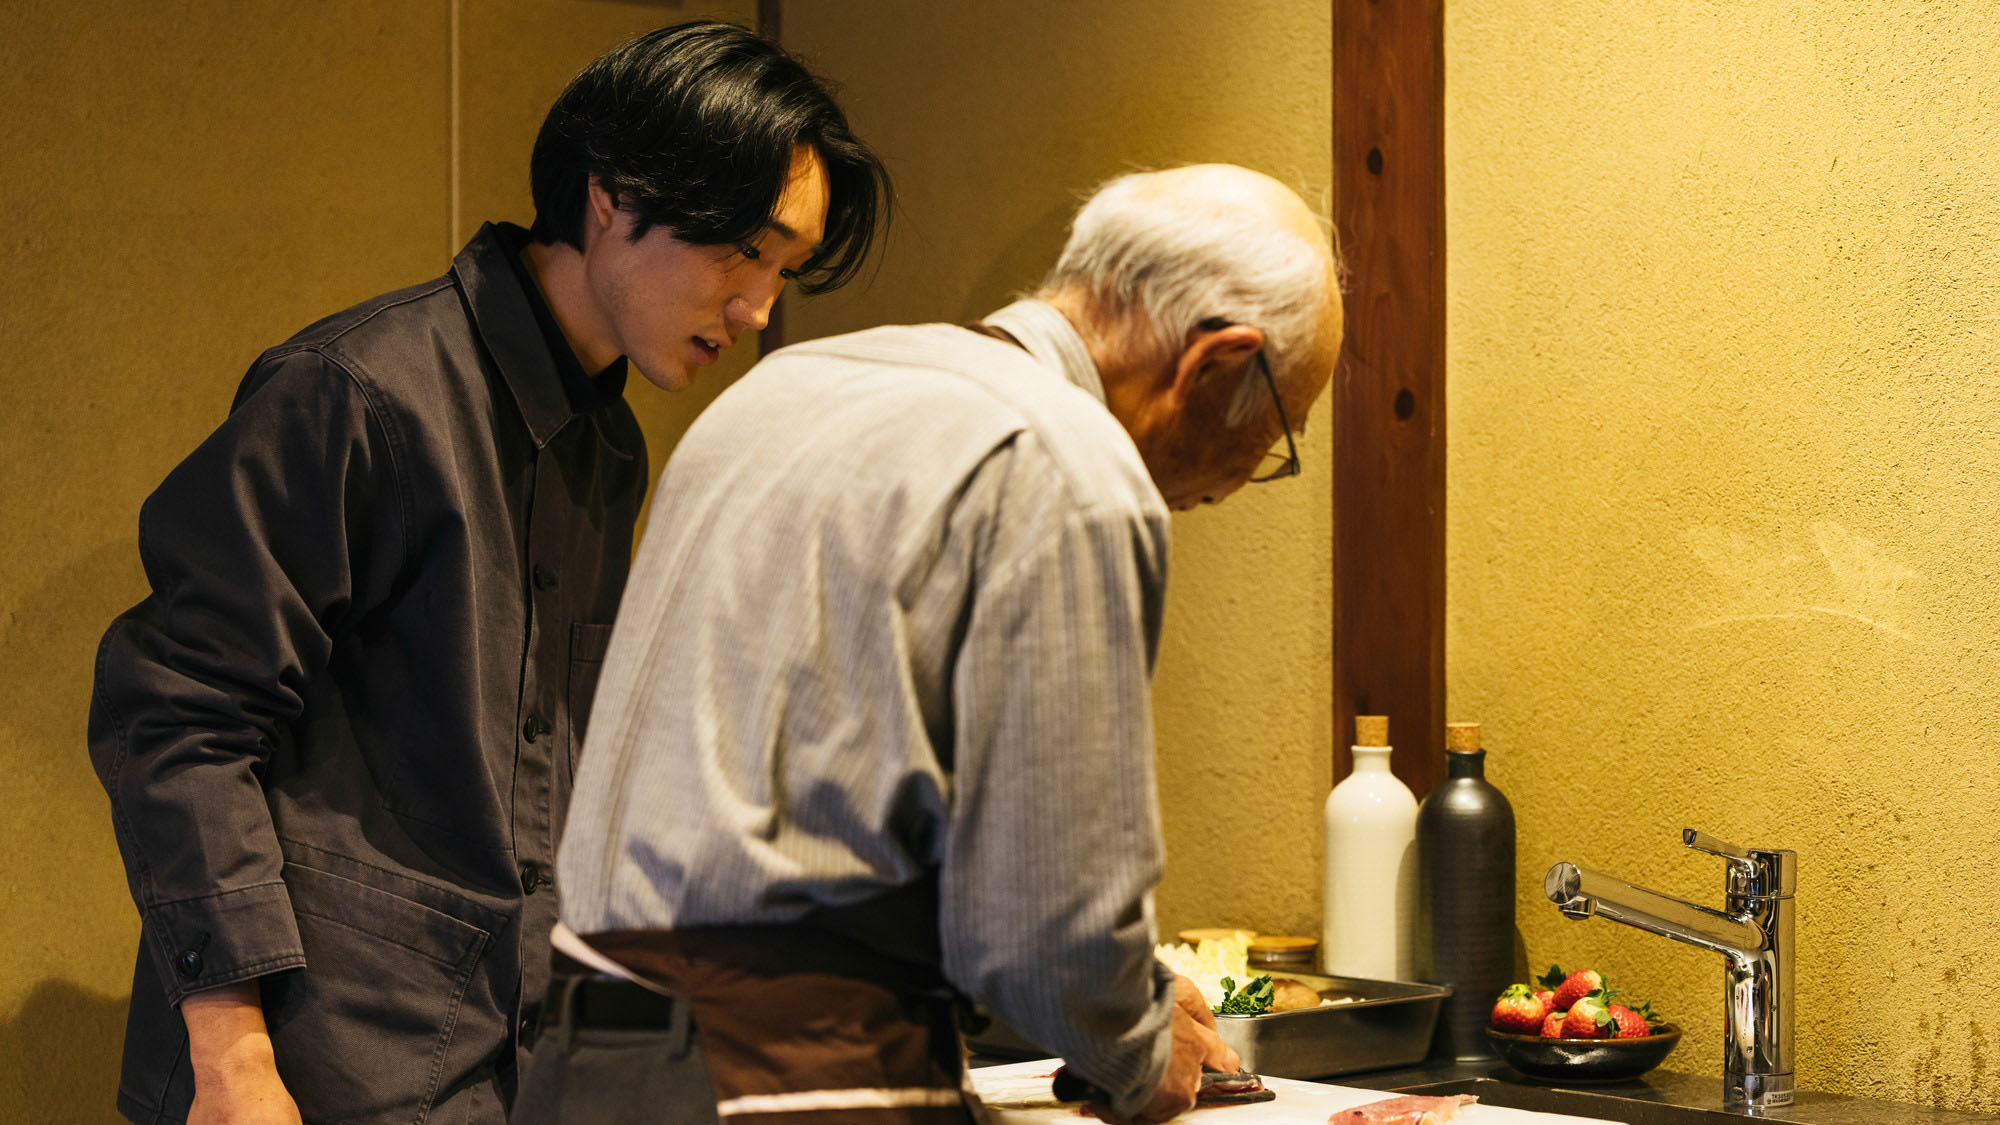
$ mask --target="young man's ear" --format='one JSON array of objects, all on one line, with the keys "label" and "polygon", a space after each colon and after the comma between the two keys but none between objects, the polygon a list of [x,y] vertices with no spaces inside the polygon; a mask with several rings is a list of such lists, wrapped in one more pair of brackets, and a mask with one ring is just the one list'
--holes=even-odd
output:
[{"label": "young man's ear", "polygon": [[588,178],[585,211],[585,230],[587,234],[593,232],[606,232],[616,229],[618,221],[618,202],[615,193],[605,187],[598,176],[592,175]]}]

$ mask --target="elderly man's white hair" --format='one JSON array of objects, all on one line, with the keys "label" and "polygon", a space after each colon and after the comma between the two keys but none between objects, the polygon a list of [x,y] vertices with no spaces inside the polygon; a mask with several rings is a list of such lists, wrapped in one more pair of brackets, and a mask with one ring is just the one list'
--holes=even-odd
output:
[{"label": "elderly man's white hair", "polygon": [[[1238,169],[1218,167],[1216,198],[1184,190],[1156,190],[1157,171],[1121,175],[1101,187],[1076,215],[1068,243],[1037,293],[1044,297],[1071,290],[1086,292],[1106,319],[1132,318],[1166,354],[1176,354],[1199,324],[1217,318],[1263,330],[1267,361],[1280,381],[1312,354],[1311,340],[1320,329],[1334,262],[1326,245],[1312,245],[1286,224],[1272,222],[1264,208],[1243,205]],[[1227,423],[1242,424],[1264,395],[1253,372],[1246,372],[1246,380],[1231,406]]]}]

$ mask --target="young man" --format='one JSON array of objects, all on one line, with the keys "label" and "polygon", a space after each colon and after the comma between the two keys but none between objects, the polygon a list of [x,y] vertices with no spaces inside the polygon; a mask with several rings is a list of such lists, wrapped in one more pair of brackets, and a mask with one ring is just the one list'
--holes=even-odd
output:
[{"label": "young man", "polygon": [[951,999],[966,996],[1006,1020],[1096,1088],[1108,1120],[1162,1122],[1192,1105],[1203,1063],[1234,1069],[1196,992],[1153,959],[1151,892],[1161,873],[1149,686],[1166,593],[1168,510],[1221,501],[1246,483],[1296,474],[1291,432],[1328,382],[1342,335],[1337,273],[1324,229],[1292,191],[1242,167],[1204,166],[1121,178],[1088,202],[1042,292],[973,326],[895,326],[797,345],[762,362],[697,421],[667,467],[618,622],[559,869],[566,891],[555,945],[565,954],[516,1125],[569,1121],[956,1125],[969,1121]]},{"label": "young man", "polygon": [[628,365],[662,389],[682,389],[744,331],[758,329],[788,280],[816,292],[846,281],[867,252],[886,192],[884,173],[820,83],[778,48],[735,26],[706,23],[657,30],[611,51],[580,72],[550,110],[530,161],[535,226],[486,225],[441,278],[336,313],[261,356],[243,382],[227,420],[170,474],[141,510],[140,547],[152,594],[113,623],[99,650],[89,738],[143,922],[118,1106],[133,1121],[503,1121],[545,984],[556,905],[553,862],[594,683],[626,574],[634,522],[647,477],[644,441],[622,394]]}]

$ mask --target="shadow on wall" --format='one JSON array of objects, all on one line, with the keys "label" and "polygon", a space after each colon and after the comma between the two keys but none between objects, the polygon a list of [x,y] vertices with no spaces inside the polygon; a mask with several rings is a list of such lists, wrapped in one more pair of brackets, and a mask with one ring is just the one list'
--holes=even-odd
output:
[{"label": "shadow on wall", "polygon": [[127,997],[97,994],[67,980],[49,979],[37,983],[11,1020],[0,1026],[0,1059],[4,1059],[10,1081],[0,1083],[0,1121],[66,1124],[123,1122],[114,1108]]},{"label": "shadow on wall", "polygon": [[1050,268],[1054,266],[1068,235],[1068,225],[1083,197],[1079,192],[1078,197],[1056,204],[1015,236],[981,273],[969,296],[966,306],[958,309],[958,321],[963,322],[975,321],[1012,301],[1016,295],[1036,288]]},{"label": "shadow on wall", "polygon": [[[63,551],[100,527],[53,530],[43,542],[28,582],[7,591],[11,603],[0,607],[0,681],[17,690],[0,722],[0,801],[10,810],[0,841],[12,861],[7,870],[8,910],[0,918],[0,943],[10,950],[10,966],[0,972],[0,1010],[14,1009],[0,1034],[0,1123],[118,1122],[115,1099],[127,999],[122,990],[129,980],[136,916],[126,892],[104,795],[91,772],[84,739],[93,654],[98,637],[112,617],[146,592],[131,535],[119,533],[69,556]],[[120,499],[119,530],[129,527],[136,502]]]}]

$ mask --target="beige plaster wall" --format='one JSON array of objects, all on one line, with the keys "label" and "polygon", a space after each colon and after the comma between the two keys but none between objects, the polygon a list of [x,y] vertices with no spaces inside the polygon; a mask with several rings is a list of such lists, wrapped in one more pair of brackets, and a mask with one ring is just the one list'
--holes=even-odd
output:
[{"label": "beige plaster wall", "polygon": [[1546,865],[1566,858],[1713,906],[1721,899],[1722,863],[1681,848],[1681,827],[1799,852],[1798,1080],[1804,1086],[1989,1111],[2000,1105],[2000,979],[1990,960],[2000,885],[2000,661],[1992,641],[2000,590],[2000,13],[1988,0],[1940,0],[1889,7],[1863,0],[1774,0],[1749,6],[1680,0],[1463,1],[1447,5],[1449,293],[1449,688],[1453,715],[1487,722],[1495,773],[1520,814],[1521,920],[1533,961],[1596,966],[1689,1027],[1673,1069],[1711,1074],[1720,1068],[1720,958],[1607,922],[1566,923],[1538,894]]},{"label": "beige plaster wall", "polygon": [[[9,700],[0,722],[0,950],[1,1122],[109,1122],[137,922],[83,738],[93,650],[107,621],[145,592],[134,540],[139,501],[224,414],[239,376],[258,352],[325,314],[375,293],[438,275],[481,218],[529,219],[526,156],[543,111],[570,73],[597,52],[645,28],[711,13],[750,23],[755,3],[619,3],[606,0],[351,0],[306,5],[208,1],[139,7],[109,0],[15,3],[0,9],[1,196],[9,206],[0,372],[10,419],[0,480],[0,508],[12,533],[0,537],[0,679]],[[635,379],[632,397],[659,456],[706,390],[677,402]],[[720,372],[740,372],[753,345]]]},{"label": "beige plaster wall", "polygon": [[[897,179],[901,206],[878,272],[865,284],[791,307],[786,331],[795,340],[887,322],[967,321],[1034,286],[1060,249],[1069,215],[1092,186],[1125,170],[1206,161],[1240,162],[1289,182],[1317,207],[1330,200],[1330,8],[1322,3],[1264,0],[1219,5],[1193,0],[1048,1],[963,5],[910,0],[786,4],[784,40],[845,85],[843,100],[859,133],[883,153]],[[1319,811],[1330,782],[1331,462],[1324,403],[1300,445],[1304,477],[1250,488],[1216,509],[1176,516],[1166,635],[1155,683],[1160,773],[1170,865],[1157,901],[1164,930],[1228,921],[1272,932],[1317,932]]]}]

